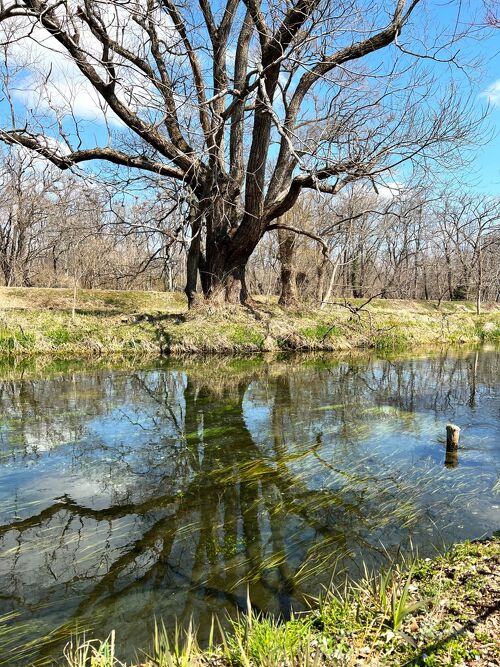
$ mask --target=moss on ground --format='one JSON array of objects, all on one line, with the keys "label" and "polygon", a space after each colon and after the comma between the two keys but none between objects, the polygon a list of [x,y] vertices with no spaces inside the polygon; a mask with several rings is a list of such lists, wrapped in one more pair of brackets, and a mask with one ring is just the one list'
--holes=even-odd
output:
[{"label": "moss on ground", "polygon": [[[284,311],[271,299],[257,299],[254,308],[230,307],[218,308],[204,303],[188,313],[183,295],[175,293],[84,290],[78,291],[74,318],[72,313],[73,295],[70,289],[0,288],[0,356],[23,356],[45,354],[64,356],[126,355],[137,354],[154,356],[171,353],[224,353],[235,354],[282,350],[337,351],[358,348],[374,348],[381,351],[398,351],[427,345],[476,344],[486,341],[500,342],[500,309],[494,304],[480,316],[475,316],[473,304],[464,302],[438,304],[430,302],[387,300],[374,300],[361,311],[354,313],[343,305],[330,305],[322,311],[307,305],[299,311]],[[361,306],[362,300],[353,299],[349,303],[355,308]]]}]

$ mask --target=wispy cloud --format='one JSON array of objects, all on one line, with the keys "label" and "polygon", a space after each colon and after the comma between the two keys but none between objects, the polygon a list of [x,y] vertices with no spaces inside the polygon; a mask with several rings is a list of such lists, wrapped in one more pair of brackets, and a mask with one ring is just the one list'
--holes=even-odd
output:
[{"label": "wispy cloud", "polygon": [[61,67],[54,67],[51,71],[51,77],[45,77],[39,72],[34,72],[24,77],[20,83],[20,89],[14,92],[14,97],[28,109],[41,109],[54,112],[61,118],[71,115],[77,120],[82,119],[103,123],[107,120],[111,125],[122,125],[121,121],[111,112],[95,90],[77,73],[64,71]]},{"label": "wispy cloud", "polygon": [[482,92],[480,96],[486,98],[490,104],[496,106],[500,106],[500,79],[498,79]]}]

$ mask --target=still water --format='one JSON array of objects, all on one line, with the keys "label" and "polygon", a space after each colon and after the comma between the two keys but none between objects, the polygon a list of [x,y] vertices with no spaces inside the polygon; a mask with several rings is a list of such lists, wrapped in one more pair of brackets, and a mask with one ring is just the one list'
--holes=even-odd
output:
[{"label": "still water", "polygon": [[[147,646],[156,616],[172,627],[193,617],[203,633],[214,613],[222,617],[245,607],[247,586],[254,608],[286,616],[329,583],[333,572],[356,577],[366,561],[371,567],[382,564],[387,555],[418,548],[420,555],[431,555],[451,542],[489,534],[500,528],[500,375],[500,353],[494,349],[411,358],[339,357],[158,362],[154,367],[77,370],[40,374],[4,371],[0,389],[0,617],[0,665],[43,663],[75,627],[92,628],[101,637],[116,627],[123,658],[133,658],[133,647]],[[444,439],[448,419],[463,427],[458,461],[445,462]]]}]

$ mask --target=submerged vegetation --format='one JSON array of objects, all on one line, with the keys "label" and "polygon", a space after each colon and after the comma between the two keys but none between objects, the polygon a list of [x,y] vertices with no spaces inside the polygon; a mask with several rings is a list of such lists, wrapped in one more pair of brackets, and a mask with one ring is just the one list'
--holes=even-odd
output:
[{"label": "submerged vegetation", "polygon": [[[226,632],[236,609],[245,618],[247,590],[259,622],[254,621],[260,636],[273,640],[275,631],[288,652],[291,629],[318,641],[325,629],[318,622],[305,626],[307,606],[333,609],[331,595],[312,600],[335,572],[337,585],[347,572],[351,580],[360,578],[362,562],[375,571],[400,551],[411,552],[410,543],[427,556],[436,544],[443,546],[492,533],[498,527],[497,407],[494,401],[498,374],[499,352],[461,350],[426,356],[386,354],[384,360],[367,353],[286,355],[149,360],[123,360],[115,368],[109,356],[76,362],[44,356],[12,359],[12,370],[3,373],[0,466],[0,587],[3,593],[0,615],[15,612],[0,643],[0,666],[42,665],[61,651],[75,628],[102,639],[116,628],[116,656],[131,663],[140,647],[152,656],[150,643],[156,614],[160,638],[162,620],[174,645],[176,617],[181,625],[177,641],[184,643],[187,620],[193,617],[200,645],[206,649],[212,616],[218,617]],[[391,593],[381,598],[388,632],[404,631],[407,605],[417,602],[402,570],[392,569],[381,590],[388,589],[392,575],[402,577],[401,604]],[[444,438],[447,418],[465,426],[458,458],[451,467],[445,457]],[[289,619],[293,609],[297,625],[285,626],[272,618]],[[215,621],[212,643],[224,644]],[[331,611],[330,633],[342,610]]]},{"label": "submerged vegetation", "polygon": [[[137,651],[137,660],[132,664],[142,667],[262,667],[295,666],[305,667],[366,665],[379,666],[419,665],[427,667],[500,664],[500,647],[498,643],[500,590],[500,540],[495,537],[485,541],[459,544],[440,557],[391,565],[384,573],[375,574],[367,571],[361,581],[346,584],[342,590],[331,587],[311,602],[311,610],[284,621],[255,612],[247,600],[247,613],[234,620],[229,630],[224,630],[217,619],[213,620],[206,649],[200,649],[192,623],[186,630],[166,628],[162,622],[155,622],[155,632],[149,647]],[[121,667],[128,663],[120,662],[120,635],[113,632],[103,641],[77,636],[71,639],[62,650],[61,660],[47,664],[68,667]],[[0,629],[0,643],[10,634],[5,620]]]},{"label": "submerged vegetation", "polygon": [[298,310],[283,310],[274,302],[261,298],[252,308],[201,306],[188,312],[184,297],[178,293],[103,291],[80,290],[74,304],[72,291],[63,289],[44,289],[0,288],[0,354],[12,356],[47,354],[63,356],[131,355],[137,353],[153,356],[170,353],[245,353],[284,350],[346,350],[354,348],[371,347],[381,351],[402,350],[421,345],[473,344],[500,340],[500,309],[494,306],[479,316],[475,315],[473,304],[465,302],[434,302],[387,300],[373,300],[363,307],[364,300],[354,298],[347,305],[340,301],[322,310],[305,306]]}]

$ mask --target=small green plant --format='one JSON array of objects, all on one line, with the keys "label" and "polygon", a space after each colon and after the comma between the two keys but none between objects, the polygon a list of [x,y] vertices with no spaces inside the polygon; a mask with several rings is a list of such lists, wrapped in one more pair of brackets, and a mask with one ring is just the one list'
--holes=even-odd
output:
[{"label": "small green plant", "polygon": [[64,656],[66,660],[67,667],[126,667],[115,657],[115,633],[113,630],[105,641],[91,640],[86,640],[85,636],[72,638],[66,646],[64,650]]},{"label": "small green plant", "polygon": [[410,597],[410,592],[409,588],[413,577],[413,566],[412,564],[401,589],[399,584],[393,583],[391,594],[391,606],[390,625],[394,631],[398,630],[408,615],[419,609],[422,605],[422,601],[415,601],[411,602]]},{"label": "small green plant", "polygon": [[[151,654],[146,653],[148,667],[188,667],[193,664],[195,658],[200,652],[196,640],[196,633],[193,629],[192,620],[183,634],[176,623],[174,638],[170,641],[163,621],[159,624],[155,621],[152,652]],[[210,635],[209,646],[213,645],[213,622]]]},{"label": "small green plant", "polygon": [[229,335],[232,342],[245,346],[260,348],[263,343],[264,339],[263,335],[259,331],[246,326],[238,325],[233,325],[229,331]]},{"label": "small green plant", "polygon": [[297,618],[293,616],[285,623],[278,618],[263,614],[256,613],[253,609],[247,591],[247,611],[246,615],[238,617],[232,624],[231,632],[225,633],[219,623],[219,629],[223,639],[224,655],[231,665],[240,665],[244,667],[273,667],[290,664],[313,666],[321,664],[321,657],[326,648],[325,642],[319,641],[321,637],[312,633],[312,617]]},{"label": "small green plant", "polygon": [[402,625],[407,616],[422,607],[422,601],[411,601],[410,586],[414,576],[415,570],[415,564],[411,565],[404,578],[401,570],[396,564],[391,564],[389,568],[381,573],[376,577],[365,574],[365,581],[369,581],[373,599],[375,600],[378,605],[383,616],[383,624],[387,626],[394,631],[398,631]]},{"label": "small green plant", "polygon": [[33,333],[27,333],[22,330],[13,330],[0,329],[0,352],[4,351],[8,353],[16,353],[31,349],[35,347],[36,338]]},{"label": "small green plant", "polygon": [[339,328],[334,326],[330,326],[324,323],[319,323],[314,326],[304,328],[301,332],[304,337],[317,341],[321,341],[329,335],[335,336],[340,334],[341,332]]},{"label": "small green plant", "polygon": [[386,333],[380,333],[375,336],[373,342],[373,347],[379,351],[392,351],[403,350],[408,347],[409,340],[406,334],[401,331],[394,331]]}]

